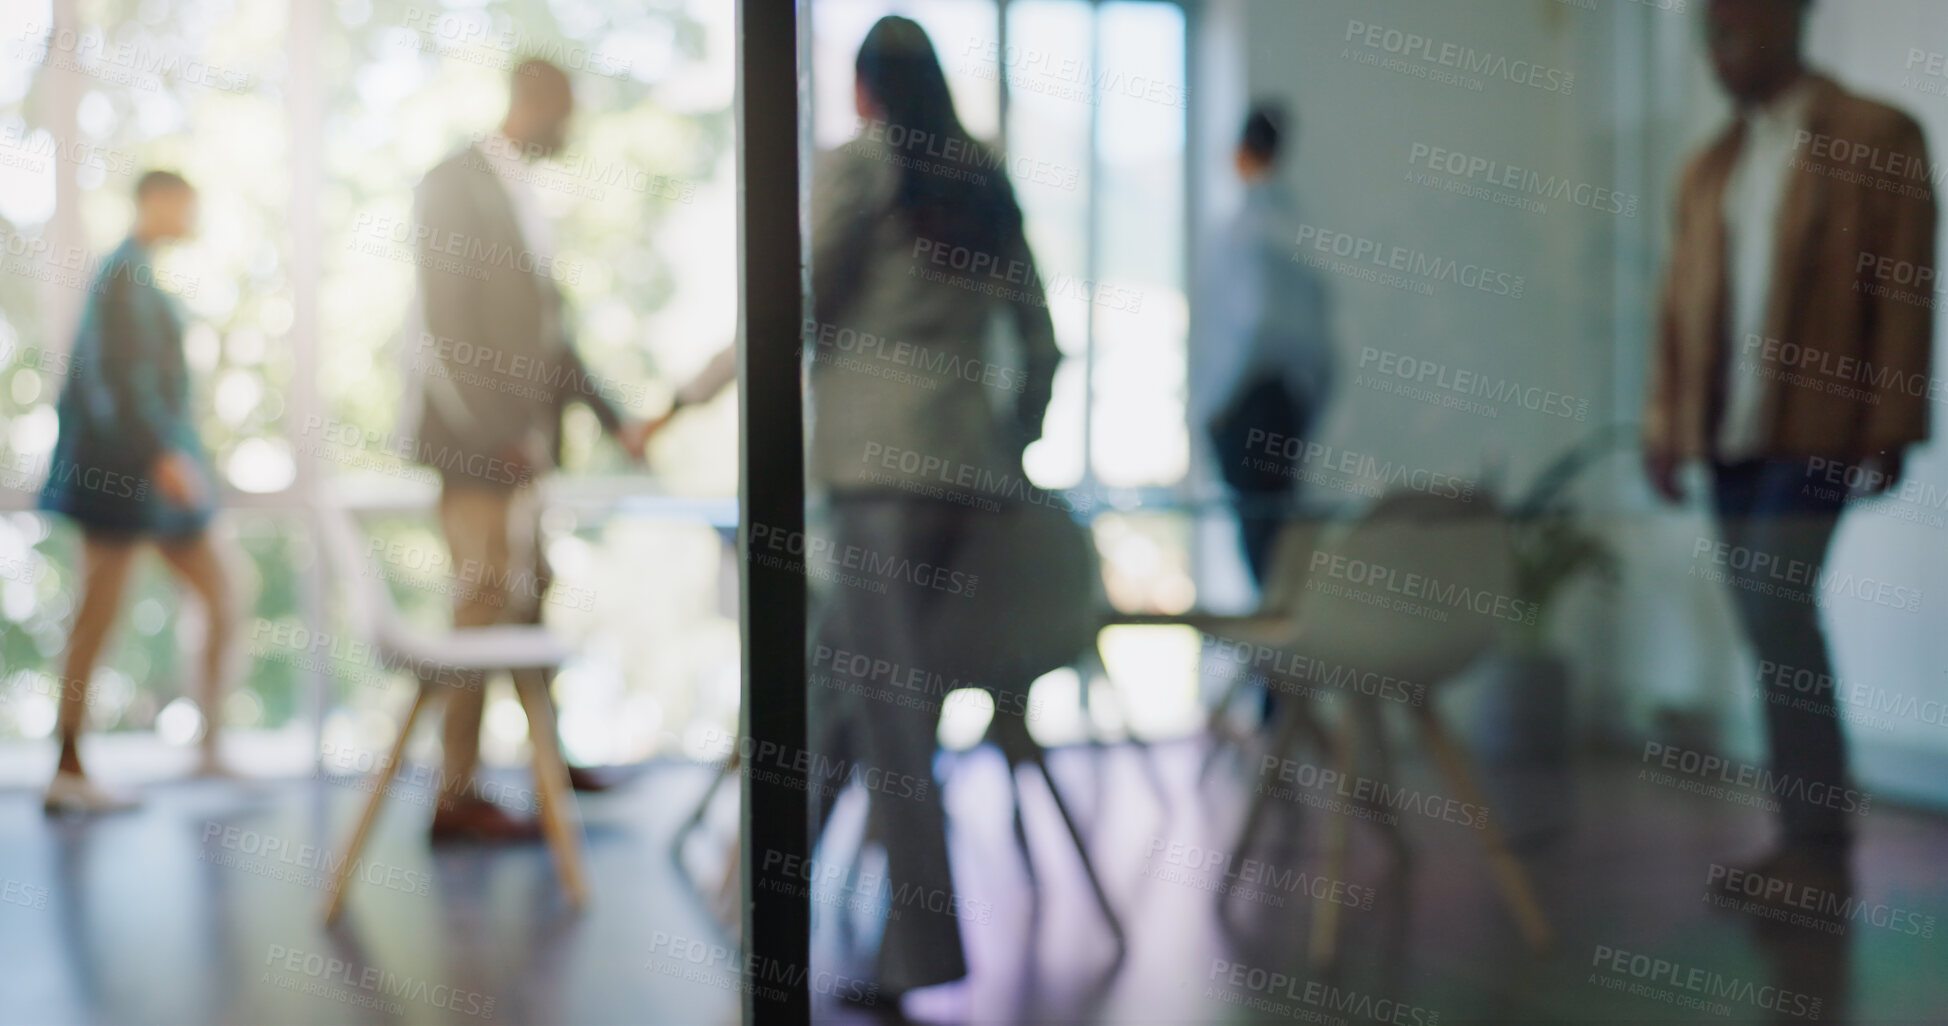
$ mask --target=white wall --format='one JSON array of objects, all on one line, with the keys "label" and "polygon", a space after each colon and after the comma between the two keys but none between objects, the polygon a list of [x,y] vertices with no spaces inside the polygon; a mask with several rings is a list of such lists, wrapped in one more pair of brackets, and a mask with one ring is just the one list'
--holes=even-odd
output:
[{"label": "white wall", "polygon": [[[1442,286],[1429,298],[1329,275],[1346,375],[1325,431],[1329,443],[1472,478],[1501,461],[1521,484],[1553,453],[1602,425],[1636,421],[1656,273],[1664,257],[1671,185],[1684,158],[1729,116],[1699,54],[1695,0],[1681,14],[1631,0],[1210,0],[1204,54],[1240,54],[1235,66],[1212,57],[1203,67],[1201,117],[1232,126],[1242,96],[1282,97],[1299,115],[1298,153],[1285,172],[1314,224],[1523,273],[1526,295],[1516,302]],[[1746,689],[1754,674],[1721,590],[1690,575],[1692,544],[1713,531],[1700,500],[1678,511],[1651,503],[1628,451],[1615,457],[1578,490],[1628,560],[1624,586],[1611,598],[1584,587],[1566,603],[1557,634],[1577,663],[1579,720],[1592,736],[1628,745],[1671,728],[1658,714],[1672,711],[1742,754],[1761,754],[1757,706]],[[1919,616],[1857,602],[1829,602],[1827,616],[1839,674],[1922,699],[1948,700],[1940,609],[1946,608],[1944,529],[1905,524],[1865,508],[1850,515],[1832,554],[1832,569],[1922,585],[1929,593]],[[1902,88],[1902,63],[1915,39],[1948,39],[1948,7],[1935,0],[1875,0],[1872,20],[1827,0],[1810,25],[1813,59],[1858,89],[1898,101],[1925,122],[1938,152],[1948,151],[1948,99]],[[1406,401],[1353,384],[1361,349],[1369,345],[1587,398],[1591,413],[1581,425],[1512,408],[1491,419]],[[1415,143],[1440,146],[1633,194],[1640,200],[1636,218],[1612,216],[1551,200],[1542,216],[1406,182],[1408,152]],[[1362,64],[1351,55],[1371,51],[1346,37],[1356,21],[1575,73],[1570,93],[1539,91],[1487,76],[1479,92]],[[1857,774],[1876,791],[1948,804],[1948,726],[1913,717],[1881,729],[1851,729]],[[1948,454],[1931,445],[1911,469],[1948,496]],[[1235,190],[1206,189],[1201,217],[1216,218],[1235,202]],[[1219,183],[1228,127],[1203,157]]]}]

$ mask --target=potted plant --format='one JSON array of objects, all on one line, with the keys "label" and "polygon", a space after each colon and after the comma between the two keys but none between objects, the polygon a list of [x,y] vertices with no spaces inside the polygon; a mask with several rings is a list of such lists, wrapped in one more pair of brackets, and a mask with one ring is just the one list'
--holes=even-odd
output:
[{"label": "potted plant", "polygon": [[1581,442],[1549,464],[1522,498],[1507,507],[1516,597],[1529,605],[1535,615],[1510,623],[1498,651],[1490,656],[1488,677],[1475,718],[1475,751],[1488,764],[1560,771],[1567,769],[1569,746],[1569,674],[1567,662],[1550,640],[1550,630],[1564,587],[1585,574],[1594,574],[1607,584],[1618,580],[1618,557],[1608,542],[1593,530],[1567,493],[1569,483],[1624,439],[1635,437],[1633,429],[1615,428]]}]

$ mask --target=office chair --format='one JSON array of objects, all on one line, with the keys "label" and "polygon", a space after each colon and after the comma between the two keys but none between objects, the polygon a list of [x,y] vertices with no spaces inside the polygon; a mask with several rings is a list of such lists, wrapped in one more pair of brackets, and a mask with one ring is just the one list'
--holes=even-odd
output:
[{"label": "office chair", "polygon": [[[1439,718],[1431,687],[1458,674],[1493,643],[1502,628],[1494,602],[1507,600],[1513,588],[1514,570],[1506,516],[1483,496],[1463,501],[1402,491],[1385,496],[1352,525],[1322,533],[1309,525],[1296,526],[1281,537],[1267,591],[1267,613],[1247,617],[1187,616],[1176,619],[1210,633],[1317,660],[1320,665],[1391,676],[1423,688],[1410,716],[1425,746],[1461,801],[1486,809],[1471,760]],[[1401,703],[1353,692],[1346,694],[1336,732],[1328,732],[1303,696],[1283,695],[1273,726],[1269,755],[1289,760],[1306,738],[1319,745],[1343,780],[1353,776],[1363,736],[1371,736],[1380,779],[1390,783],[1394,766],[1385,731],[1385,706]],[[1476,832],[1501,894],[1526,942],[1538,950],[1549,947],[1553,934],[1529,879],[1495,822],[1485,818]],[[1313,919],[1310,952],[1315,964],[1330,965],[1336,957],[1339,906],[1324,902]],[[1326,816],[1325,871],[1329,879],[1343,879],[1350,837],[1347,815]],[[1273,787],[1257,787],[1234,850],[1245,851],[1266,819]],[[1409,851],[1396,822],[1384,820],[1390,845],[1403,860]]]},{"label": "office chair", "polygon": [[553,673],[571,656],[570,648],[543,625],[499,625],[427,634],[408,627],[395,604],[382,575],[358,542],[361,532],[348,511],[322,501],[315,509],[322,561],[329,566],[345,605],[349,624],[357,636],[373,645],[384,665],[409,668],[418,679],[416,695],[385,762],[377,768],[372,790],[340,860],[324,915],[327,925],[339,918],[352,872],[404,755],[412,731],[422,714],[440,700],[454,673],[482,682],[488,672],[510,671],[528,720],[533,769],[543,831],[554,858],[558,879],[572,907],[583,906],[587,896],[580,824],[548,692]]}]

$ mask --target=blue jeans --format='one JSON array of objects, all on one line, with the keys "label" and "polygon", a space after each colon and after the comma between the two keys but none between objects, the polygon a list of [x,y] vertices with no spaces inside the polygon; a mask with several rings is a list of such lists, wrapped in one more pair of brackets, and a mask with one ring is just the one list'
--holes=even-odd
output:
[{"label": "blue jeans", "polygon": [[[1761,663],[1819,675],[1816,679],[1833,680],[1818,604],[1823,560],[1847,498],[1844,487],[1834,487],[1800,460],[1762,460],[1717,466],[1714,493],[1715,507],[1724,542],[1748,553],[1770,557],[1770,566],[1790,568],[1789,576],[1728,569],[1734,603],[1745,632]],[[1789,845],[1846,846],[1850,833],[1847,811],[1810,799],[1847,786],[1844,736],[1833,692],[1807,695],[1782,682],[1778,673],[1761,673],[1765,719],[1772,773],[1786,779],[1780,790],[1782,840]]]}]

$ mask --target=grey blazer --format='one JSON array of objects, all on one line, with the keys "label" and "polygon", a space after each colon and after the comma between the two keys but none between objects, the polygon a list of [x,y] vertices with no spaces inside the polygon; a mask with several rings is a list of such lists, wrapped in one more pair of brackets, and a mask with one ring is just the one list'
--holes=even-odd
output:
[{"label": "grey blazer", "polygon": [[620,414],[576,353],[559,285],[565,272],[561,263],[537,258],[524,241],[511,198],[484,152],[469,144],[429,171],[414,192],[414,255],[418,286],[417,315],[409,320],[403,347],[409,383],[410,424],[402,432],[412,460],[436,468],[446,484],[512,488],[525,482],[527,473],[512,469],[508,457],[517,452],[539,471],[559,461],[561,412],[568,402],[585,401],[611,433],[621,425]]},{"label": "grey blazer", "polygon": [[863,138],[820,155],[814,167],[811,217],[814,312],[800,345],[810,352],[813,418],[810,475],[815,486],[830,492],[904,490],[927,494],[941,488],[1000,497],[1021,482],[1020,450],[1040,436],[1060,356],[1041,277],[1025,238],[1016,232],[993,254],[972,254],[920,236],[892,207],[898,182],[897,156],[875,140]]}]

